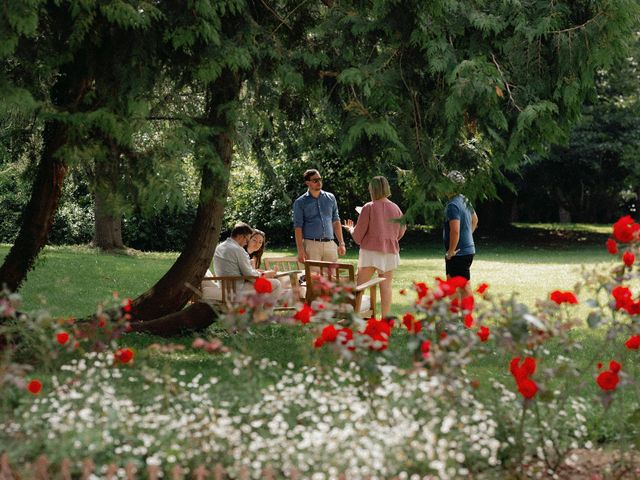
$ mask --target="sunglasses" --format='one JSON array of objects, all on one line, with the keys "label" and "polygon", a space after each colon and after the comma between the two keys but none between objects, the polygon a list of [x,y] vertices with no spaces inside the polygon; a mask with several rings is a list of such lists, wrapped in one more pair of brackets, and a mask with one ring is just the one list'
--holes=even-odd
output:
[{"label": "sunglasses", "polygon": [[308,180],[313,183],[318,183],[322,182],[322,178],[313,178]]}]

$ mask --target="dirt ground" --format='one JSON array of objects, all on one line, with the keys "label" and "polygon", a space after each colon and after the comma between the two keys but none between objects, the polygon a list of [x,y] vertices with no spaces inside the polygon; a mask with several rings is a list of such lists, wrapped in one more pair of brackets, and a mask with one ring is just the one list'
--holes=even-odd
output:
[{"label": "dirt ground", "polygon": [[556,478],[562,480],[625,480],[640,479],[640,452],[627,452],[623,453],[601,450],[575,450],[568,457],[567,461],[555,472],[556,476],[550,475],[546,478]]}]

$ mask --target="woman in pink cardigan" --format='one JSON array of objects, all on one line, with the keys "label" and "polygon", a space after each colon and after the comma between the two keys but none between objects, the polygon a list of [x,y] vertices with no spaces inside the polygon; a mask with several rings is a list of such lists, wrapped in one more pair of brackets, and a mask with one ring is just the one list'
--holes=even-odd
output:
[{"label": "woman in pink cardigan", "polygon": [[387,179],[382,176],[376,176],[369,183],[369,190],[372,201],[364,205],[355,226],[353,220],[346,220],[343,227],[350,232],[355,242],[360,245],[358,268],[357,283],[361,284],[370,280],[375,272],[386,280],[380,284],[381,306],[381,311],[383,318],[389,316],[392,300],[392,284],[393,272],[399,264],[399,242],[406,230],[406,226],[402,225],[399,221],[403,214],[400,208],[388,198],[391,192]]}]

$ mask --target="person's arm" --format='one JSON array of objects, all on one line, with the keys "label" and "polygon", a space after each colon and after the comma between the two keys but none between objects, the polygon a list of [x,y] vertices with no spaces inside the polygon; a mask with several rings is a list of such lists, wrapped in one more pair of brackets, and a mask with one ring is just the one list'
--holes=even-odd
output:
[{"label": "person's arm", "polygon": [[362,209],[358,218],[355,226],[351,232],[352,237],[357,244],[360,245],[368,231],[371,209],[371,204],[365,204]]},{"label": "person's arm", "polygon": [[[406,232],[407,228],[407,224],[405,223],[400,223],[400,226],[397,239],[399,240],[403,237]],[[399,207],[397,207],[398,212],[399,214],[399,218],[395,220],[398,221],[403,217],[403,213]]]},{"label": "person's arm", "polygon": [[460,238],[460,219],[453,219],[449,221],[449,247],[445,255],[446,259],[450,259],[457,254],[459,250],[455,250]]},{"label": "person's arm", "polygon": [[302,228],[304,224],[304,212],[301,204],[299,200],[296,200],[293,205],[293,216],[294,234],[296,245],[297,250],[298,262],[303,263],[306,259],[304,248]]},{"label": "person's arm", "polygon": [[303,241],[302,231],[302,227],[296,227],[294,230],[295,235],[295,239],[298,257],[298,262],[303,263],[306,259]]},{"label": "person's arm", "polygon": [[342,256],[346,254],[346,247],[343,236],[342,227],[338,211],[337,202],[334,196],[333,198],[332,215],[332,223],[334,235],[338,240],[338,255]]},{"label": "person's arm", "polygon": [[342,256],[346,254],[346,246],[343,237],[342,226],[339,220],[332,222],[333,229],[335,237],[338,239],[338,255]]},{"label": "person's arm", "polygon": [[399,240],[403,237],[406,232],[407,228],[407,225],[405,224],[401,224],[400,227],[398,235],[398,240]]},{"label": "person's arm", "polygon": [[249,257],[248,253],[242,249],[237,249],[239,250],[234,250],[235,252],[241,274],[242,276],[253,277],[259,277],[260,273],[252,267]]},{"label": "person's arm", "polygon": [[475,232],[476,229],[478,224],[478,217],[474,210],[473,214],[472,212],[471,223],[472,233]]}]

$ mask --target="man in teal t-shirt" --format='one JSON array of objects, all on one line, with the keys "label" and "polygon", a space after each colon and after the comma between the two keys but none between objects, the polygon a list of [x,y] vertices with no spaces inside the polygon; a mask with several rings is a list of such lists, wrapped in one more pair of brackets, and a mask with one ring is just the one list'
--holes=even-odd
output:
[{"label": "man in teal t-shirt", "polygon": [[[465,183],[465,178],[459,171],[453,170],[446,175],[454,186],[448,202],[445,208],[445,216],[443,228],[443,238],[445,250],[445,262],[447,278],[460,276],[470,280],[470,269],[475,253],[475,247],[473,235],[478,223],[478,217],[466,198],[459,191]],[[467,293],[471,294],[471,286],[467,284]]]}]

